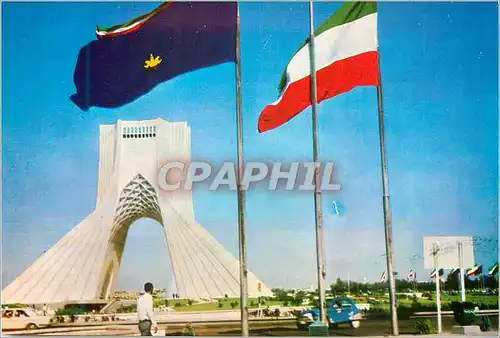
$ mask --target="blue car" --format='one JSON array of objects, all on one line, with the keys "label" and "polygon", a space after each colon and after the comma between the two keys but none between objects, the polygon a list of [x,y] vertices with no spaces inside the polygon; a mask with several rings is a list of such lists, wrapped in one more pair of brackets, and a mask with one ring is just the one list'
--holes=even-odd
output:
[{"label": "blue car", "polygon": [[[342,323],[348,323],[353,328],[359,328],[360,325],[361,315],[360,311],[353,300],[347,297],[339,297],[327,302],[326,314],[329,325],[334,327]],[[297,327],[300,329],[306,329],[310,324],[319,319],[319,309],[312,309],[301,312],[297,321]]]}]

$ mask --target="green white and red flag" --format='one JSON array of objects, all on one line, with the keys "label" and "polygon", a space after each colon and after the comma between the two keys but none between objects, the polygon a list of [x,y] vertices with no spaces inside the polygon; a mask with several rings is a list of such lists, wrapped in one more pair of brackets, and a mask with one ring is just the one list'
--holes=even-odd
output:
[{"label": "green white and red flag", "polygon": [[[317,94],[318,103],[335,96],[349,91],[358,86],[378,86],[380,81],[378,62],[377,11],[375,2],[348,2],[330,17],[314,32],[315,38],[315,55]],[[306,40],[293,56],[286,67],[279,86],[280,96],[277,101],[264,108],[259,118],[258,125],[259,132],[264,132],[279,127],[311,105],[311,77],[309,40]]]},{"label": "green white and red flag", "polygon": [[499,267],[498,262],[496,263],[489,268],[488,272],[489,276],[493,276],[498,273],[499,269]]},{"label": "green white and red flag", "polygon": [[387,272],[383,271],[380,277],[380,282],[385,282],[387,278],[386,277],[386,273]]},{"label": "green white and red flag", "polygon": [[[435,269],[431,272],[430,277],[431,278],[436,278],[436,269]],[[444,269],[439,269],[439,277],[442,277],[444,274]]]},{"label": "green white and red flag", "polygon": [[475,265],[474,267],[467,272],[467,276],[469,277],[481,274],[482,272],[482,265]]}]

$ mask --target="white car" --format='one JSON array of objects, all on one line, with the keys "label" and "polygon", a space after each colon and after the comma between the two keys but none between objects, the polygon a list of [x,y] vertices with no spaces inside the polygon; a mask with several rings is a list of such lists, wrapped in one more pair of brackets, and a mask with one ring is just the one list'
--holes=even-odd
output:
[{"label": "white car", "polygon": [[31,330],[47,326],[50,324],[50,317],[37,315],[32,309],[28,308],[15,308],[11,309],[2,309],[2,330]]}]

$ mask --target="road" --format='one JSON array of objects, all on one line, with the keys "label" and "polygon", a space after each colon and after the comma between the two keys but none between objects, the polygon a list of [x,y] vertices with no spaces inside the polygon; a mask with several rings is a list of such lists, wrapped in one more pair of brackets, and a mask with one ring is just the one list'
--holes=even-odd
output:
[{"label": "road", "polygon": [[[293,320],[271,321],[270,322],[254,321],[250,322],[250,335],[255,336],[308,336],[308,331],[301,331],[297,329]],[[389,335],[391,331],[390,326],[390,321],[387,319],[367,319],[362,321],[361,327],[357,329],[352,329],[347,325],[342,325],[335,329],[330,329],[330,336],[380,336]],[[139,335],[136,325],[132,323],[128,324],[111,325],[93,330],[89,327],[83,328],[78,328],[77,331],[44,333],[45,330],[41,330],[36,334],[47,335],[119,335],[124,336]],[[232,322],[219,323],[194,323],[193,326],[197,335],[206,336],[241,336],[240,323],[236,321]],[[161,336],[170,335],[181,336],[185,324],[181,323],[162,323],[160,326],[160,332],[156,335]],[[416,327],[417,319],[410,319],[408,320],[399,320],[400,335],[411,335],[418,334]],[[453,324],[453,318],[445,317],[443,320],[443,334],[450,334]],[[491,319],[494,330],[498,330],[498,317],[494,316]],[[431,326],[436,328],[436,319],[430,319]],[[487,333],[491,336],[498,336],[498,331]]]},{"label": "road", "polygon": [[[240,319],[240,311],[234,310],[230,311],[215,311],[193,312],[172,312],[156,314],[155,318],[158,322],[169,323],[179,323],[202,322],[230,321],[236,321]],[[137,316],[134,312],[133,314],[126,314],[116,315],[120,318],[128,322],[137,322]]]}]

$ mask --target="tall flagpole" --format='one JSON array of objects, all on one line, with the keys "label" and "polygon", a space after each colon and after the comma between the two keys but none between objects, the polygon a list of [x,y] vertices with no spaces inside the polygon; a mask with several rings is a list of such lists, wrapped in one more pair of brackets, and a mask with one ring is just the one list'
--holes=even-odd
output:
[{"label": "tall flagpole", "polygon": [[461,297],[461,301],[465,303],[465,281],[463,263],[463,246],[462,241],[458,241],[459,267],[459,278]]},{"label": "tall flagpole", "polygon": [[316,71],[315,62],[314,37],[313,0],[309,0],[310,27],[310,38],[309,42],[310,54],[311,86],[312,120],[313,144],[313,161],[315,164],[315,169],[313,183],[315,187],[314,198],[315,214],[316,236],[317,266],[318,287],[320,307],[320,322],[326,322],[325,301],[325,279],[326,275],[323,251],[323,223],[321,207],[321,194],[320,171],[318,159],[318,137],[316,112],[317,100]]},{"label": "tall flagpole", "polygon": [[348,271],[348,297],[350,294],[350,271]]},{"label": "tall flagpole", "polygon": [[385,140],[384,127],[383,110],[382,87],[380,59],[380,53],[378,50],[378,60],[379,84],[377,87],[378,113],[379,134],[381,162],[383,199],[384,224],[385,234],[386,260],[389,285],[390,306],[392,333],[394,335],[399,335],[398,321],[396,301],[396,294],[394,270],[394,264],[392,242],[392,227],[390,203],[387,168],[385,149]]},{"label": "tall flagpole", "polygon": [[434,278],[435,278],[436,297],[437,309],[437,328],[438,334],[442,334],[442,326],[441,311],[440,290],[440,281],[441,277],[439,273],[439,269],[438,260],[439,248],[438,246],[435,242],[433,245],[434,268],[435,274]]},{"label": "tall flagpole", "polygon": [[240,36],[240,28],[239,5],[237,1],[236,18],[236,61],[235,65],[236,79],[236,104],[237,126],[237,154],[238,160],[237,183],[238,216],[239,250],[240,280],[240,296],[241,318],[241,324],[242,336],[246,337],[249,336],[248,315],[248,295],[246,255],[246,241],[245,218],[245,192],[242,188],[241,182],[244,172],[243,144],[242,129],[241,88]]}]

